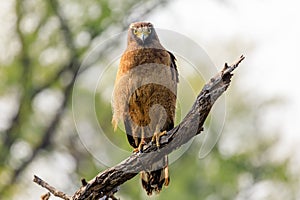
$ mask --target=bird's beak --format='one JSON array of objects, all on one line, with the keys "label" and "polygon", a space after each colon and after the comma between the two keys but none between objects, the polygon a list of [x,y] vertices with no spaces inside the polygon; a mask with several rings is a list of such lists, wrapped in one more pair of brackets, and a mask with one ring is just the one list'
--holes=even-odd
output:
[{"label": "bird's beak", "polygon": [[144,43],[146,38],[149,36],[144,33],[141,34],[141,39],[143,42]]},{"label": "bird's beak", "polygon": [[140,34],[138,34],[138,37],[143,41],[141,42],[145,43],[145,41],[149,35],[149,33],[148,32],[143,30],[143,31],[140,32]]}]

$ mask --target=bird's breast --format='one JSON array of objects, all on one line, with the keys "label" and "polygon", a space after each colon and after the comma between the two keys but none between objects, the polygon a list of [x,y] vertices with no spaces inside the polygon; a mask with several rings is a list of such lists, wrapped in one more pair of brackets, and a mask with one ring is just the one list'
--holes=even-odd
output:
[{"label": "bird's breast", "polygon": [[[121,63],[125,64],[126,62],[126,67],[124,68],[131,69],[138,66],[148,64],[158,64],[168,66],[170,66],[170,57],[167,51],[162,49],[159,49],[150,48],[146,49],[139,49],[127,51],[124,54],[122,58],[122,62]],[[153,65],[151,66],[156,66],[154,65]]]}]

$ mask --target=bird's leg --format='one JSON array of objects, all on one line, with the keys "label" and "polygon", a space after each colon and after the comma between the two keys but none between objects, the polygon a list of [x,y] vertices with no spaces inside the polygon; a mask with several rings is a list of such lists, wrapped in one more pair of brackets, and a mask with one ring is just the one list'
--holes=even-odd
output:
[{"label": "bird's leg", "polygon": [[151,143],[156,142],[156,145],[159,149],[160,145],[160,137],[166,134],[168,132],[165,131],[161,132],[157,127],[156,130],[153,136],[151,142],[153,142]]},{"label": "bird's leg", "polygon": [[144,139],[145,138],[142,138],[139,145],[137,149],[138,151],[138,152],[142,153],[143,152],[143,148],[146,143]]},{"label": "bird's leg", "polygon": [[168,164],[165,168],[164,166],[164,175],[165,181],[164,185],[167,186],[169,185],[170,179],[169,175],[169,171]]},{"label": "bird's leg", "polygon": [[143,128],[142,127],[141,134],[141,140],[138,146],[138,150],[141,154],[143,151],[143,147],[146,143],[145,138],[145,133]]}]

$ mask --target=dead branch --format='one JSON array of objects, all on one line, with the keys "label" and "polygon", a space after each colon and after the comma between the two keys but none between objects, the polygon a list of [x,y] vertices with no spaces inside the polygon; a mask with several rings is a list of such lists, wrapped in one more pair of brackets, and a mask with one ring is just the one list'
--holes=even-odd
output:
[{"label": "dead branch", "polygon": [[47,192],[47,193],[41,196],[40,199],[41,200],[49,200],[50,196],[51,196],[50,192]]},{"label": "dead branch", "polygon": [[[66,194],[62,192],[57,190],[57,189],[50,185],[46,182],[37,176],[35,174],[34,177],[33,181],[42,187],[44,187],[45,188],[55,196],[60,197],[62,199],[66,200],[70,200],[70,197],[66,195]],[[41,199],[49,199],[50,195],[49,193],[46,194],[41,196]]]},{"label": "dead branch", "polygon": [[177,149],[203,130],[203,125],[214,103],[218,98],[228,87],[231,81],[232,73],[238,66],[245,57],[241,56],[238,61],[229,66],[226,62],[222,71],[213,77],[203,88],[190,111],[178,126],[174,128],[161,137],[160,142],[160,148],[158,149],[155,144],[147,144],[143,152],[144,153],[135,153],[117,165],[106,170],[100,173],[87,183],[86,179],[82,181],[82,185],[71,198],[63,193],[58,191],[47,183],[36,176],[35,177],[34,182],[35,182],[49,190],[54,195],[66,200],[96,200],[101,198],[108,199],[114,199],[113,194],[118,191],[119,186],[135,176],[141,171],[145,170],[149,170],[149,166],[158,161],[164,156]]}]

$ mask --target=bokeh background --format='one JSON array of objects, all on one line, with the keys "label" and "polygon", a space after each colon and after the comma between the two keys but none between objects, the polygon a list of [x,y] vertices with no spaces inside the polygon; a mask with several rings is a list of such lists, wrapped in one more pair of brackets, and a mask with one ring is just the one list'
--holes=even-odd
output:
[{"label": "bokeh background", "polygon": [[[36,199],[47,191],[32,182],[33,174],[38,175],[59,189],[71,195],[80,185],[80,178],[91,179],[99,172],[107,168],[109,164],[120,161],[131,151],[121,127],[115,134],[111,125],[111,91],[119,56],[126,46],[126,38],[120,37],[114,40],[114,36],[125,31],[132,21],[150,21],[158,28],[173,31],[191,39],[204,50],[217,69],[221,69],[225,62],[234,62],[242,53],[247,57],[235,74],[232,84],[218,104],[224,103],[225,113],[220,120],[212,115],[208,119],[204,133],[200,135],[181,151],[181,156],[170,165],[171,184],[158,195],[147,197],[141,187],[138,176],[122,185],[117,195],[122,199],[187,199],[196,200],[251,199],[256,200],[275,199],[300,199],[300,165],[299,146],[300,140],[299,115],[300,109],[299,80],[300,24],[300,7],[296,0],[254,0],[250,1],[242,0],[145,0],[141,1],[129,0],[82,0],[0,0],[0,174],[0,199]],[[182,79],[196,95],[207,79],[207,67],[200,73],[184,73],[187,68],[191,69],[183,59],[178,59]],[[207,57],[203,60],[187,43],[183,44],[178,41],[167,41],[161,38],[161,42],[172,52],[171,45],[181,45],[185,52],[194,56],[198,66],[207,66]],[[206,156],[199,156],[199,152],[204,136],[210,134],[218,135],[218,142]],[[194,96],[178,92],[183,102],[179,106],[177,123],[192,103]],[[74,114],[74,86],[80,74],[84,74],[77,91],[80,97]],[[89,77],[100,72],[105,72],[96,88],[88,84]],[[93,103],[96,121],[90,121],[90,113],[85,111],[84,106]],[[99,124],[106,137],[98,139],[99,130],[93,127]],[[125,153],[121,155],[109,150],[113,146],[121,149]],[[93,49],[95,59],[85,60]],[[101,155],[105,162],[101,162],[95,155]],[[73,118],[80,119],[80,124]],[[107,66],[112,66],[107,72]]]}]

